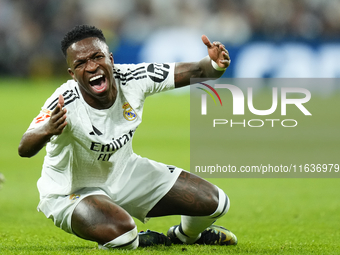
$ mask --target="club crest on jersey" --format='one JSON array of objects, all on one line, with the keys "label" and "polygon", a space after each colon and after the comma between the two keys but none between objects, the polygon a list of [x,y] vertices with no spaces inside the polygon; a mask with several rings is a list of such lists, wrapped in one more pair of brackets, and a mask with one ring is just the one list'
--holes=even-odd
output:
[{"label": "club crest on jersey", "polygon": [[69,199],[73,201],[74,201],[80,198],[80,195],[78,194],[74,194],[70,195]]},{"label": "club crest on jersey", "polygon": [[136,119],[137,115],[136,114],[128,102],[124,103],[122,107],[124,110],[123,115],[126,120],[131,121],[135,119]]}]

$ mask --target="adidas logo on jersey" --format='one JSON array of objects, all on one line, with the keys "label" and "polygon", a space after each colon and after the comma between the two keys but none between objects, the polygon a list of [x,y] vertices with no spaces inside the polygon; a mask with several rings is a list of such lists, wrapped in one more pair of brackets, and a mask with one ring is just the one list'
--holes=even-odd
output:
[{"label": "adidas logo on jersey", "polygon": [[173,173],[176,167],[174,166],[167,166],[170,172]]},{"label": "adidas logo on jersey", "polygon": [[89,133],[89,135],[93,135],[97,134],[98,136],[103,135],[103,133],[97,129],[97,128],[92,125],[93,131]]}]

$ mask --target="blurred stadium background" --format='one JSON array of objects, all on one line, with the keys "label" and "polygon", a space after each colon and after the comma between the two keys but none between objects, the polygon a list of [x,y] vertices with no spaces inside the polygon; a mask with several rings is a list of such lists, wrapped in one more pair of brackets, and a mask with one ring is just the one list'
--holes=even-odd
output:
[{"label": "blurred stadium background", "polygon": [[[6,181],[0,191],[0,254],[30,254],[34,253],[55,254],[80,254],[91,253],[96,246],[64,233],[53,226],[52,222],[35,210],[39,199],[36,182],[40,174],[44,151],[31,159],[20,159],[16,152],[21,136],[48,96],[69,77],[66,64],[60,49],[60,41],[68,30],[78,24],[92,24],[102,29],[117,63],[192,61],[199,60],[207,54],[200,38],[204,33],[213,41],[217,40],[223,42],[230,53],[233,62],[223,77],[240,78],[278,78],[282,77],[301,78],[340,78],[340,0],[114,0],[0,0],[0,115],[2,119],[0,129],[0,172],[5,175]],[[300,254],[321,253],[339,250],[340,204],[336,197],[339,192],[339,179],[220,179],[212,180],[225,190],[232,200],[231,211],[218,223],[234,230],[242,242],[229,253],[263,253],[272,254],[287,251]],[[175,98],[165,94],[149,98],[143,117],[144,121],[136,135],[134,142],[134,151],[150,158],[189,169],[189,134],[189,95],[184,93]],[[326,121],[317,127],[324,136],[316,137],[313,130],[308,134],[320,142],[313,151],[330,150],[336,155],[336,146],[329,147],[329,143],[336,144],[339,119],[337,113],[330,123]],[[178,218],[169,217],[166,222],[162,219],[151,220],[146,227],[137,222],[139,230],[149,228],[165,232],[171,224],[178,224]],[[329,104],[337,108],[339,104],[337,87],[333,86],[327,93],[330,99],[323,98],[323,104],[312,105],[313,109],[323,109]],[[248,151],[254,151],[247,141],[243,141]],[[214,254],[225,254],[224,250],[214,249]],[[193,247],[192,254],[198,254],[197,247]]]},{"label": "blurred stadium background", "polygon": [[233,63],[224,76],[233,77],[315,77],[331,78],[340,76],[340,65],[336,64],[340,56],[340,0],[209,0],[123,0],[101,0],[97,1],[81,0],[56,1],[52,0],[0,0],[0,75],[35,77],[66,76],[64,60],[60,52],[60,40],[67,31],[76,24],[92,24],[102,29],[114,54],[116,63],[131,63],[157,61],[194,61],[206,55],[206,51],[200,40],[201,34],[205,34],[212,40],[220,40],[229,49]]}]

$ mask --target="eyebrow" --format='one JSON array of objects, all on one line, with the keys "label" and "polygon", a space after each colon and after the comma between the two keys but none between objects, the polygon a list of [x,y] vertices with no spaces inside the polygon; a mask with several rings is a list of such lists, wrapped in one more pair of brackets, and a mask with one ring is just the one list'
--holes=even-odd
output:
[{"label": "eyebrow", "polygon": [[[77,65],[75,64],[86,62],[84,61],[88,58],[80,58],[82,59],[78,59],[73,62],[73,65]],[[91,58],[98,54],[99,53],[101,53],[101,51],[98,51],[94,53],[89,57]]]}]

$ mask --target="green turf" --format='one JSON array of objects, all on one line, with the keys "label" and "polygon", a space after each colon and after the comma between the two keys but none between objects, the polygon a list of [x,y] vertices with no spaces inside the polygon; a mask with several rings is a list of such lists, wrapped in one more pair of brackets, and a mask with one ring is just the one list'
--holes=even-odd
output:
[{"label": "green turf", "polygon": [[[340,249],[340,220],[339,179],[221,179],[210,179],[225,191],[231,199],[231,208],[227,215],[216,223],[227,227],[238,236],[239,244],[233,247],[199,246],[194,245],[190,246],[153,247],[134,251],[112,251],[117,254],[338,254]],[[0,192],[0,254],[104,254],[108,252],[98,250],[96,243],[85,241],[65,233],[54,226],[51,220],[46,219],[44,215],[36,211],[38,196],[36,182],[40,174],[44,151],[30,159],[20,158],[17,154],[17,147],[21,137],[31,121],[37,114],[44,101],[60,82],[54,81],[45,82],[9,79],[0,79],[0,114],[1,118],[0,137],[0,171],[6,176],[6,182]],[[134,142],[134,150],[143,156],[189,169],[189,96],[171,93],[152,97],[146,100],[142,125],[138,128]],[[178,216],[153,219],[144,225],[137,221],[139,230],[151,229],[165,233],[170,226],[180,223]],[[339,100],[335,97],[329,100]]]}]

